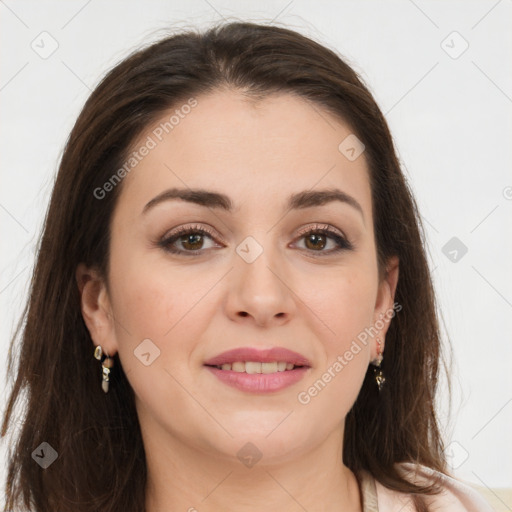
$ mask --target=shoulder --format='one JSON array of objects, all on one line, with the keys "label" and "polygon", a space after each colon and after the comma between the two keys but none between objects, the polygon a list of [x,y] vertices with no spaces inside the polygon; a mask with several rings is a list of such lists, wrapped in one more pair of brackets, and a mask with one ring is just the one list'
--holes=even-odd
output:
[{"label": "shoulder", "polygon": [[[398,465],[408,480],[418,483],[426,483],[437,482],[442,491],[439,495],[425,496],[430,509],[439,512],[494,512],[492,508],[480,494],[468,484],[457,479],[424,466],[411,463],[400,463]],[[403,512],[411,512],[415,511],[410,495],[391,490],[375,480],[379,512],[389,512],[399,510]]]}]

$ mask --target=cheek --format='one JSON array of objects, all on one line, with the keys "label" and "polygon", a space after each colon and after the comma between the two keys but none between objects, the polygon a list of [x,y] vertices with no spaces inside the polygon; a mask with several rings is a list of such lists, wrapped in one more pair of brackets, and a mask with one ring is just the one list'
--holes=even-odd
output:
[{"label": "cheek", "polygon": [[337,272],[334,278],[315,280],[315,291],[303,287],[301,297],[306,297],[304,301],[314,314],[309,317],[315,326],[309,326],[316,332],[322,347],[322,354],[319,358],[319,364],[312,375],[303,385],[297,398],[307,416],[323,415],[328,429],[344,419],[356,399],[363,382],[368,366],[370,354],[369,337],[366,332],[372,324],[376,294],[375,283],[376,277],[370,267],[358,268],[354,266],[348,271]]},{"label": "cheek", "polygon": [[201,274],[201,278],[197,279],[198,271],[176,267],[165,263],[150,264],[142,258],[138,259],[134,257],[117,266],[111,273],[110,277],[112,286],[112,301],[114,310],[119,319],[124,319],[127,328],[134,338],[154,337],[163,341],[170,336],[180,324],[187,321],[187,317],[205,297],[209,290],[213,288],[218,279],[213,273]]},{"label": "cheek", "polygon": [[196,345],[204,334],[211,319],[212,309],[211,305],[212,291],[224,273],[215,272],[201,273],[197,270],[185,270],[178,267],[172,268],[167,264],[147,265],[135,257],[126,259],[112,270],[110,275],[112,304],[115,320],[115,328],[119,354],[126,374],[134,370],[133,378],[138,378],[139,373],[143,370],[137,357],[141,346],[147,347],[153,357],[153,352],[158,355],[151,364],[153,379],[157,375],[156,370],[168,370],[177,376],[186,374],[190,369],[186,366]]},{"label": "cheek", "polygon": [[[124,320],[122,328],[116,321],[116,332],[119,356],[126,376],[134,391],[139,415],[145,418],[153,418],[175,435],[184,438],[192,432],[197,432],[198,418],[210,425],[216,435],[222,436],[224,431],[214,422],[208,423],[209,419],[204,410],[190,395],[197,393],[196,384],[191,378],[197,371],[192,355],[205,336],[214,314],[218,309],[215,304],[215,286],[226,272],[203,272],[193,269],[173,268],[168,264],[144,265],[134,257],[131,261],[126,260],[111,272],[112,283],[116,285],[112,295],[115,315]],[[149,364],[141,358],[141,353],[149,353]],[[176,410],[188,411],[177,419]]]},{"label": "cheek", "polygon": [[320,363],[310,377],[302,385],[297,397],[298,406],[305,418],[323,417],[322,432],[327,432],[343,421],[356,400],[368,368],[370,353],[370,346],[365,330],[371,326],[374,311],[375,295],[371,271],[354,271],[349,275],[338,275],[335,287],[330,280],[308,296],[307,304],[315,313],[314,317],[322,327],[316,329],[323,353],[319,358]]},{"label": "cheek", "polygon": [[[369,268],[357,268],[353,267],[339,272],[334,272],[327,276],[318,276],[315,280],[315,287],[302,287],[299,295],[314,314],[310,315],[311,320],[321,326],[321,332],[325,333],[323,340],[328,356],[332,358],[334,353],[338,354],[343,352],[358,335],[371,325],[376,300],[375,277]],[[314,331],[319,332],[318,325]]]}]

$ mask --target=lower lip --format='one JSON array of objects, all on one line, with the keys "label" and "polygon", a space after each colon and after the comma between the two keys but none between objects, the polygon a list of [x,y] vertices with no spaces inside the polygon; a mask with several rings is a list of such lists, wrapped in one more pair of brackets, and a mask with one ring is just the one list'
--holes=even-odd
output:
[{"label": "lower lip", "polygon": [[237,372],[230,370],[222,370],[215,367],[205,366],[210,371],[220,380],[226,384],[236,388],[242,391],[256,393],[268,393],[281,390],[298,382],[303,378],[309,367],[304,367],[267,374],[250,374],[243,372]]}]

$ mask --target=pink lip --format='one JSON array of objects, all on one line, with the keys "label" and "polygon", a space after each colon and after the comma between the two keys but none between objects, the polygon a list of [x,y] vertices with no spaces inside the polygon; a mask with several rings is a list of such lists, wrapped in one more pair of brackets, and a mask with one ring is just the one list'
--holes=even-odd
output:
[{"label": "pink lip", "polygon": [[[302,379],[311,366],[310,361],[299,353],[280,347],[276,347],[269,349],[257,349],[249,347],[242,347],[224,352],[208,360],[204,364],[210,372],[226,384],[246,392],[259,393],[267,393],[281,390],[297,382]],[[232,370],[223,370],[216,367],[222,364],[247,361],[260,362],[285,362],[294,364],[297,368],[268,374],[248,374],[244,372],[236,372]]]},{"label": "pink lip", "polygon": [[204,364],[210,366],[217,366],[228,363],[253,361],[256,362],[277,362],[282,361],[293,364],[297,366],[302,366],[311,367],[310,361],[299,353],[280,347],[276,347],[269,349],[257,349],[249,347],[241,347],[224,352],[204,362]]},{"label": "pink lip", "polygon": [[292,385],[302,379],[310,367],[300,367],[290,370],[268,374],[249,374],[242,372],[237,372],[230,370],[223,370],[219,369],[214,366],[207,366],[207,369],[223,382],[242,391],[256,393],[268,393],[278,391]]}]

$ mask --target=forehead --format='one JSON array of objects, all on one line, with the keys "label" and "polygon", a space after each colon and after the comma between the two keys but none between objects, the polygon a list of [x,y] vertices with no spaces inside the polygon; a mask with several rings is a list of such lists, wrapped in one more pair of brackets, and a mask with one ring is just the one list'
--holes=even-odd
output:
[{"label": "forehead", "polygon": [[354,136],[349,125],[328,113],[319,106],[292,94],[274,94],[257,101],[247,99],[242,93],[234,91],[217,91],[178,103],[144,131],[130,150],[138,152],[145,146],[150,148],[123,180],[121,199],[140,210],[147,202],[167,188],[178,187],[200,188],[222,192],[232,197],[236,212],[243,203],[258,205],[282,202],[295,192],[311,189],[338,188],[355,197],[365,211],[365,217],[371,218],[371,197],[366,160],[363,154],[354,160],[348,158],[339,145]]}]

